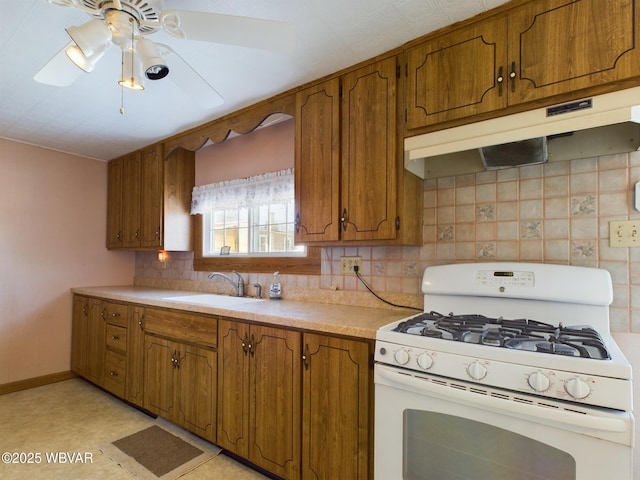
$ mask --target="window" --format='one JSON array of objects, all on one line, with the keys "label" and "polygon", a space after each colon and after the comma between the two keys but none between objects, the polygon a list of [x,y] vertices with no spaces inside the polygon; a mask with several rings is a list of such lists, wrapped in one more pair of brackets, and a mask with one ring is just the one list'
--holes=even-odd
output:
[{"label": "window", "polygon": [[305,248],[294,244],[294,190],[293,169],[242,179],[216,183],[194,188],[192,206],[192,213],[202,214],[202,257],[208,257],[220,255],[269,256],[288,256],[305,255]]}]

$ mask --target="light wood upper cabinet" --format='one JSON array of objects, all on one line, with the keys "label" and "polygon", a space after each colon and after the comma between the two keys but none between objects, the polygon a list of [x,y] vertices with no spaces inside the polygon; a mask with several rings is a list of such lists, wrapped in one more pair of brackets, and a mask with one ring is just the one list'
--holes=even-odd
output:
[{"label": "light wood upper cabinet", "polygon": [[401,165],[402,155],[398,148],[397,114],[397,98],[398,72],[395,57],[390,57],[297,92],[295,169],[296,173],[296,242],[310,244],[348,243],[352,242],[372,244],[418,244],[421,236],[417,227],[420,203],[417,194],[420,181],[416,178],[408,178]]},{"label": "light wood upper cabinet", "polygon": [[509,14],[509,54],[516,63],[515,68],[517,83],[509,92],[509,103],[514,104],[570,92],[640,76],[640,35],[636,33],[640,20],[640,14],[636,0],[579,0],[575,1],[561,0],[531,1]]},{"label": "light wood upper cabinet", "polygon": [[[448,34],[409,48],[406,52],[407,96],[407,128],[412,129],[456,118],[461,118],[506,107],[507,103],[506,85],[507,33],[507,23],[506,16],[478,23],[462,29],[457,29]],[[497,79],[501,68],[503,72],[502,80]]]},{"label": "light wood upper cabinet", "polygon": [[180,148],[164,159],[161,144],[156,144],[110,161],[108,170],[107,247],[111,249],[155,250],[160,249],[179,251],[192,250],[192,233],[190,212],[191,194],[195,181],[195,153]]},{"label": "light wood upper cabinet", "polygon": [[543,0],[520,3],[503,14],[486,18],[461,28],[449,29],[448,33],[410,44],[406,50],[407,110],[406,128],[410,130],[521,105],[531,102],[550,104],[600,93],[603,86],[637,77],[640,73],[640,37],[635,27],[640,20],[636,0],[614,0],[606,2],[598,0]]},{"label": "light wood upper cabinet", "polygon": [[300,333],[282,329],[220,320],[219,329],[218,444],[281,477],[288,479],[300,478],[300,388],[301,382]]},{"label": "light wood upper cabinet", "polygon": [[296,216],[296,242],[331,242],[340,240],[340,80],[336,78],[297,93],[297,104],[295,146],[295,194]]}]

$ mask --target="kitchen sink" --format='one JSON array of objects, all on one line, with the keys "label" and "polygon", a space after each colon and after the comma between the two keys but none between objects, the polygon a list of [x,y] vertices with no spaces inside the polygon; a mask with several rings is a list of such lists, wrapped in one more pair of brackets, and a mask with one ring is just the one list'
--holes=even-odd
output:
[{"label": "kitchen sink", "polygon": [[194,295],[188,295],[168,297],[164,297],[163,299],[168,301],[192,304],[216,307],[238,306],[258,302],[265,301],[263,299],[248,297],[242,297],[213,294],[196,294]]}]

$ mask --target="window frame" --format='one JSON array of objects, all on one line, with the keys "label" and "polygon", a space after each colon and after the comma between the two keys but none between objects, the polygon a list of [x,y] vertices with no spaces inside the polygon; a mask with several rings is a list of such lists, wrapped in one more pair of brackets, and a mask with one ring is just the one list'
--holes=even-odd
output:
[{"label": "window frame", "polygon": [[193,263],[194,271],[236,271],[244,273],[271,273],[278,270],[281,274],[321,275],[321,247],[307,246],[307,256],[213,256],[203,256],[203,214],[192,215],[194,238],[194,258]]}]

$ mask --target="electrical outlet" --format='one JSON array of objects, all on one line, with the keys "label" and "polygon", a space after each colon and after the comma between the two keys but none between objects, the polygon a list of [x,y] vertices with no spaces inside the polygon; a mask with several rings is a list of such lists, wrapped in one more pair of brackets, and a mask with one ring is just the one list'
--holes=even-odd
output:
[{"label": "electrical outlet", "polygon": [[341,274],[347,274],[354,273],[354,266],[358,266],[359,271],[362,266],[362,257],[358,256],[340,256]]},{"label": "electrical outlet", "polygon": [[631,220],[627,221],[609,221],[609,233],[610,247],[631,247],[640,246],[640,221]]}]

